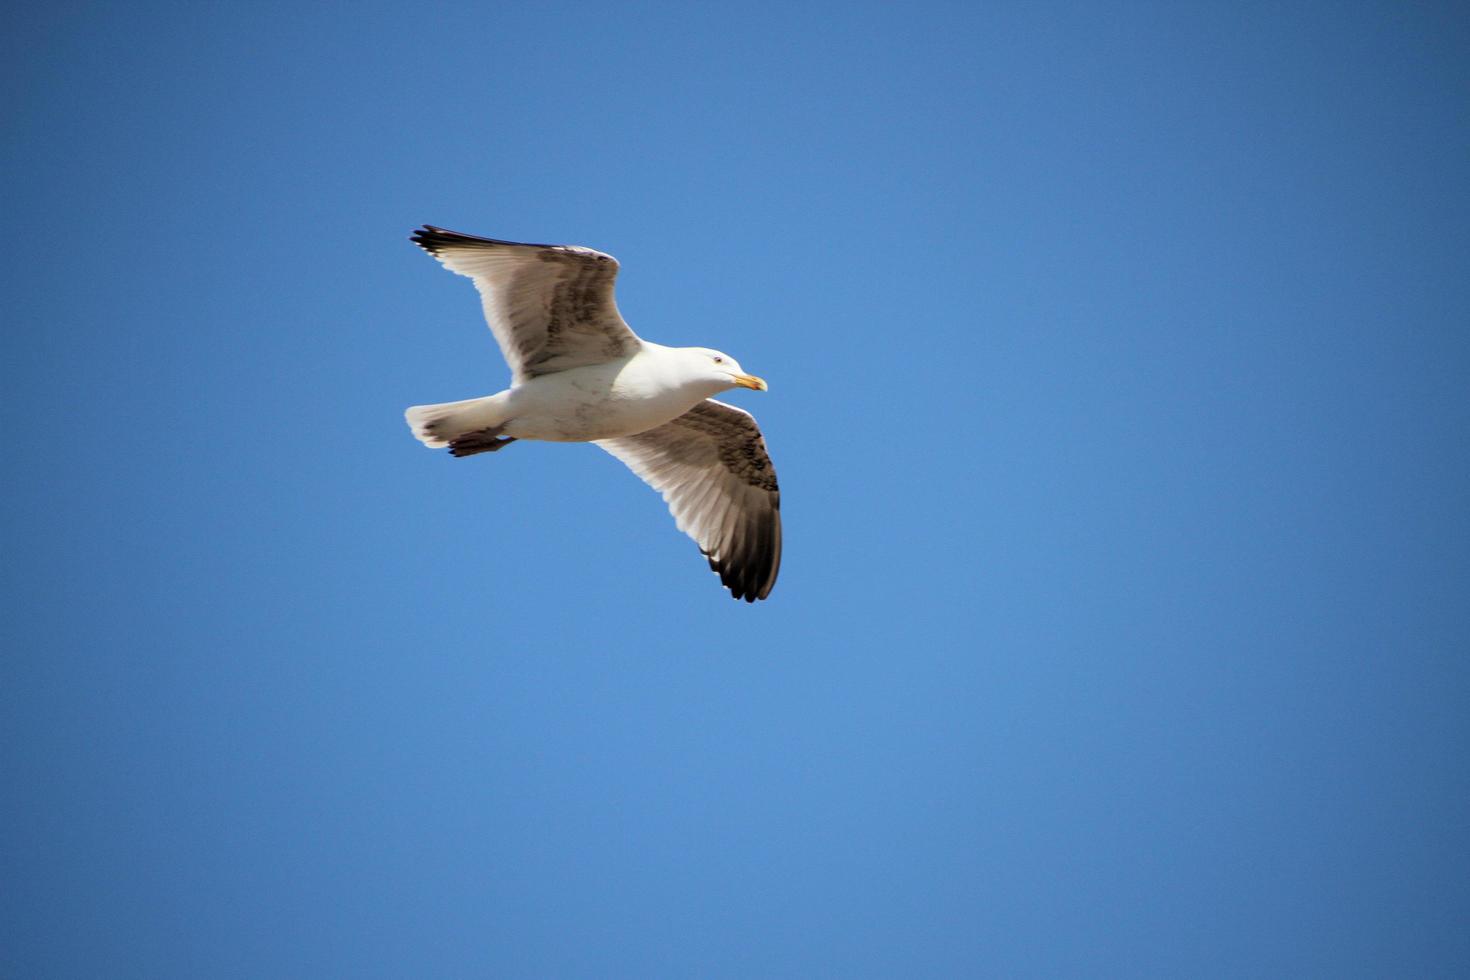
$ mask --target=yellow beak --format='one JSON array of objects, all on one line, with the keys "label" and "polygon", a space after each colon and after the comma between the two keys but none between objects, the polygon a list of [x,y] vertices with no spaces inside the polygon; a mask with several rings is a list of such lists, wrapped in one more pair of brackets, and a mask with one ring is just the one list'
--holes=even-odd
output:
[{"label": "yellow beak", "polygon": [[768,391],[768,384],[762,379],[758,377],[750,375],[732,375],[734,383],[738,386],[760,391]]}]

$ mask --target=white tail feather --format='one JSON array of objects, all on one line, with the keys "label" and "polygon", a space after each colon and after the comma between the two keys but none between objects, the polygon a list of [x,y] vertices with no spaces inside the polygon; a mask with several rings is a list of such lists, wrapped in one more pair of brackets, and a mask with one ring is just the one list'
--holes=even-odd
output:
[{"label": "white tail feather", "polygon": [[417,406],[406,409],[405,418],[415,438],[430,448],[442,448],[448,446],[451,440],[463,434],[494,427],[501,424],[501,397],[496,395],[447,403]]}]

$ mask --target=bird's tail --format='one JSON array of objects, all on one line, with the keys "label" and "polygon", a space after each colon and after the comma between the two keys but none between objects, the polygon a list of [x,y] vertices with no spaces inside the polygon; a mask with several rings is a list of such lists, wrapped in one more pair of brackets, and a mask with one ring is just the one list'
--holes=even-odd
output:
[{"label": "bird's tail", "polygon": [[502,398],[500,394],[485,397],[446,403],[417,406],[406,409],[405,418],[415,438],[430,448],[448,447],[450,441],[461,435],[495,427],[503,423]]}]

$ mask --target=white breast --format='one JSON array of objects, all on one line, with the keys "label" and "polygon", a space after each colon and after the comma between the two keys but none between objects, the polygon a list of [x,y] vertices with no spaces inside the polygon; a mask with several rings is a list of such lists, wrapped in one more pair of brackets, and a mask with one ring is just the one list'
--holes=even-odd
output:
[{"label": "white breast", "polygon": [[570,442],[617,438],[642,432],[677,418],[714,392],[705,390],[709,383],[693,384],[668,371],[657,359],[638,354],[629,359],[577,368],[529,379],[509,391],[505,434],[519,438]]}]

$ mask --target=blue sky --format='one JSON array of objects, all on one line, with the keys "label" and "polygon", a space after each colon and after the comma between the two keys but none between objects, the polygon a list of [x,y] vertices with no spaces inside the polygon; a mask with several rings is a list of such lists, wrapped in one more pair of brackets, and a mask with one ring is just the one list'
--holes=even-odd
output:
[{"label": "blue sky", "polygon": [[[1446,976],[1470,972],[1470,602],[1470,19],[1454,4],[1072,4],[876,5],[63,5],[16,10],[3,37],[6,471],[4,660],[0,689],[0,975],[20,977],[1197,976]],[[421,221],[503,238],[587,244],[619,256],[621,310],[648,339],[726,349],[772,388],[730,396],[760,419],[782,480],[786,567],[769,603],[733,603],[650,490],[593,447],[529,444],[462,461],[421,448],[401,421],[404,406],[492,393],[507,380],[471,290],[407,243]]]}]

